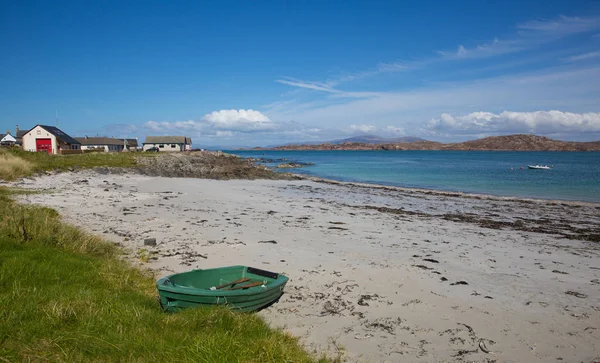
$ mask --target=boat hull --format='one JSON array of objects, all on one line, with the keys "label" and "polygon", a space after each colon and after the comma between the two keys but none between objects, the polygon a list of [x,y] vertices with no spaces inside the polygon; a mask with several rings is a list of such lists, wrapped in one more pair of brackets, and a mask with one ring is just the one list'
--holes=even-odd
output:
[{"label": "boat hull", "polygon": [[[258,310],[274,303],[282,296],[288,278],[280,274],[244,266],[231,266],[222,268],[205,270],[194,270],[180,274],[171,275],[157,281],[157,287],[159,294],[161,307],[165,311],[172,312],[191,307],[221,305],[227,306],[236,311],[247,312]],[[250,279],[245,282],[219,289],[215,289],[214,287],[235,281],[241,278]],[[263,283],[259,286],[255,286],[245,289],[241,287],[254,282]],[[227,289],[231,287],[238,289]]]}]

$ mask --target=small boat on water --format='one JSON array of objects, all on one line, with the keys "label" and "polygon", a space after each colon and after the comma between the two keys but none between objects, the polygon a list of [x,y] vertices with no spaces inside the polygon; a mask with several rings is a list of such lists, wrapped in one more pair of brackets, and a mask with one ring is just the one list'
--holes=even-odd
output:
[{"label": "small boat on water", "polygon": [[236,311],[245,312],[255,311],[276,302],[281,296],[288,279],[285,275],[246,266],[230,266],[221,268],[207,269],[203,270],[199,269],[167,276],[158,280],[156,285],[159,293],[161,307],[165,311],[173,312],[185,308],[206,305],[227,305]]},{"label": "small boat on water", "polygon": [[542,165],[535,164],[537,165],[528,165],[528,168],[531,169],[538,169],[549,170],[553,168],[553,164],[552,166]]}]

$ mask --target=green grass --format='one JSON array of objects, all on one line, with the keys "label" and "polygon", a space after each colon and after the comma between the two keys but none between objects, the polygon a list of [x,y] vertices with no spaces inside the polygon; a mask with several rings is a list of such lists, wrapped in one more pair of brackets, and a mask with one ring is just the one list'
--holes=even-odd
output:
[{"label": "green grass", "polygon": [[107,153],[101,152],[70,155],[52,155],[40,152],[29,152],[16,148],[10,149],[0,149],[0,158],[10,158],[11,169],[1,173],[0,178],[6,180],[12,180],[38,172],[50,170],[59,170],[63,171],[72,168],[116,167],[133,167],[136,163],[136,156],[150,156],[145,154],[132,152],[126,153]]},{"label": "green grass", "polygon": [[0,187],[0,360],[13,361],[163,361],[192,362],[308,362],[317,360],[299,345],[297,339],[279,330],[270,329],[257,315],[234,313],[224,308],[191,309],[175,314],[166,314],[161,311],[157,302],[154,278],[122,261],[118,256],[123,252],[113,245],[61,222],[57,212],[49,208],[19,205],[9,199],[12,194],[24,192]]}]

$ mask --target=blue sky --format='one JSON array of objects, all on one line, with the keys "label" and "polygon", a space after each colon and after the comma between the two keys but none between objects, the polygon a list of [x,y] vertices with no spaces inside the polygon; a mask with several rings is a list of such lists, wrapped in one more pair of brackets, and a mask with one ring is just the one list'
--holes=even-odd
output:
[{"label": "blue sky", "polygon": [[495,3],[476,1],[369,2],[365,1],[196,2],[190,1],[0,1],[0,130],[31,127],[38,123],[54,125],[57,109],[59,127],[73,136],[90,135],[144,137],[148,135],[190,135],[195,145],[250,146],[333,139],[365,133],[387,136],[415,136],[442,141],[455,141],[500,134],[533,133],[561,139],[580,140],[600,140],[600,3],[596,1],[507,1]]}]

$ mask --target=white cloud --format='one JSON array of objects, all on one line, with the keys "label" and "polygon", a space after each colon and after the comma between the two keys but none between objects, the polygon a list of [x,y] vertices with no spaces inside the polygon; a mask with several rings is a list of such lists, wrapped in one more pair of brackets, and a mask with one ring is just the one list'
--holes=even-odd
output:
[{"label": "white cloud", "polygon": [[230,109],[232,110],[223,110],[217,111],[204,115],[202,119],[196,123],[203,126],[207,126],[211,128],[228,131],[237,131],[248,132],[259,131],[276,130],[283,126],[272,121],[265,115],[258,111],[250,109],[246,110],[242,109],[238,110]]},{"label": "white cloud", "polygon": [[[177,121],[170,122],[166,121],[161,122],[149,121],[144,124],[147,129],[155,133],[192,132],[198,135],[203,134],[222,136],[230,136],[227,132],[242,132],[246,133],[275,131],[288,129],[291,125],[288,123],[279,123],[271,121],[267,116],[260,112],[250,109],[246,110],[242,109],[238,110],[232,109],[216,111],[205,115],[199,120]],[[222,133],[218,134],[219,130]]]},{"label": "white cloud", "polygon": [[357,125],[353,124],[349,126],[351,130],[363,133],[368,133],[373,132],[377,130],[377,127],[376,127],[372,125]]},{"label": "white cloud", "polygon": [[246,110],[242,109],[238,110],[232,109],[230,110],[225,110],[215,111],[209,114],[206,114],[203,118],[209,121],[220,124],[227,124],[233,122],[237,122],[241,120],[245,120],[251,122],[270,122],[269,118],[260,112],[250,109]]},{"label": "white cloud", "polygon": [[573,62],[594,58],[600,57],[600,51],[594,51],[596,52],[591,52],[573,56],[564,59],[568,62]]},{"label": "white cloud", "polygon": [[231,131],[217,131],[215,135],[215,136],[220,137],[231,137],[235,134]]},{"label": "white cloud", "polygon": [[396,62],[388,63],[382,62],[378,64],[377,68],[377,72],[372,72],[367,75],[373,75],[378,73],[389,72],[397,72],[404,71],[410,69],[410,68],[407,64],[400,62]]},{"label": "white cloud", "polygon": [[304,88],[308,89],[321,91],[333,93],[341,92],[333,88],[329,85],[324,83],[303,81],[290,78],[286,79],[275,80],[276,82],[287,85],[295,87]]},{"label": "white cloud", "polygon": [[[492,41],[469,48],[461,44],[454,51],[435,51],[441,56],[409,61],[381,62],[374,69],[343,75],[337,79],[324,82],[303,81],[288,77],[275,81],[279,83],[295,87],[332,93],[346,93],[332,87],[343,82],[355,81],[367,77],[375,76],[384,73],[397,72],[426,67],[444,61],[484,58],[517,52],[549,43],[577,34],[594,32],[600,29],[600,17],[589,17],[585,18],[561,16],[550,20],[536,20],[523,23],[516,27],[516,34],[505,39],[494,38]],[[598,37],[597,33],[591,37]],[[356,97],[351,95],[347,96]]]},{"label": "white cloud", "polygon": [[439,118],[431,120],[428,125],[428,129],[445,133],[456,133],[466,135],[480,134],[529,133],[547,134],[562,133],[571,133],[600,132],[600,113],[596,112],[582,113],[573,113],[554,110],[549,111],[521,112],[505,111],[499,114],[487,112],[475,112],[462,116],[453,116],[447,113],[441,114]]},{"label": "white cloud", "polygon": [[492,42],[480,45],[470,48],[460,45],[456,51],[438,51],[443,60],[451,60],[481,58],[516,52],[538,46],[577,34],[591,32],[600,28],[600,17],[595,17],[583,18],[562,16],[552,20],[535,20],[524,23],[517,26],[517,35],[511,39],[502,40],[495,38]]},{"label": "white cloud", "polygon": [[479,45],[472,48],[468,48],[463,45],[459,45],[456,51],[437,51],[437,53],[441,55],[441,58],[429,62],[432,63],[436,61],[469,59],[490,57],[503,54],[519,51],[525,49],[527,46],[523,40],[524,39],[500,40],[496,37],[492,42]]},{"label": "white cloud", "polygon": [[193,137],[196,142],[211,145],[224,143],[231,146],[279,145],[287,142],[324,140],[336,138],[341,134],[346,133],[348,129],[325,129],[320,127],[308,126],[294,121],[278,122],[272,120],[262,112],[250,109],[246,110],[242,109],[238,110],[233,109],[215,111],[207,114],[198,120],[178,121],[149,121],[136,128],[139,136],[154,135],[184,135]]},{"label": "white cloud", "polygon": [[[348,122],[377,118],[381,121],[391,121],[399,115],[390,115],[391,109],[403,110],[420,106],[430,108],[429,105],[418,102],[411,104],[412,100],[428,93],[432,95],[439,92],[418,90],[401,92],[353,91],[341,90],[337,88],[340,83],[354,81],[386,73],[432,68],[443,62],[487,58],[534,49],[570,36],[587,33],[594,37],[600,27],[600,17],[592,17],[582,18],[562,16],[554,19],[530,21],[517,26],[515,35],[503,39],[495,38],[490,42],[472,47],[461,45],[454,51],[438,51],[439,56],[405,61],[381,62],[374,68],[364,71],[347,74],[325,82],[303,81],[287,77],[276,82],[294,87],[297,93],[308,90],[327,93],[319,99],[313,98],[308,102],[303,102],[300,97],[282,107],[274,107],[267,110],[282,119],[291,115],[295,119],[310,123],[322,117],[318,116],[335,112],[332,118],[343,118]],[[567,103],[590,103],[590,98],[596,97],[597,93],[586,93],[581,90],[598,87],[588,86],[590,77],[585,77],[584,83],[578,90],[573,82],[568,89],[556,89],[556,94],[568,93],[581,99],[550,96],[545,99],[531,92],[534,87],[528,86],[520,86],[528,92],[507,88],[504,82],[475,81],[474,84],[491,83],[498,89],[483,89],[483,93],[496,98],[485,100],[477,92],[469,96],[481,103],[494,103],[494,110],[501,105],[505,106],[500,99],[514,99],[516,106],[529,98],[545,101],[533,107],[560,107]],[[557,58],[557,52],[544,51],[535,57],[530,55],[511,62],[505,62],[462,69],[463,74],[483,73],[518,67],[528,64]],[[442,92],[445,99],[434,99],[431,103],[453,107],[459,106],[445,101],[462,97],[446,92]],[[563,59],[569,63],[597,57],[596,51]],[[357,113],[345,106],[352,105],[361,108]],[[323,118],[317,122],[335,122],[335,120]],[[465,91],[464,82],[456,82],[461,89]],[[543,88],[540,93],[548,94],[549,88]],[[434,84],[435,80],[427,79],[428,85]],[[439,90],[446,87],[442,84],[435,88]],[[514,83],[519,83],[518,79],[510,79]],[[458,75],[461,71],[457,70],[453,74]],[[362,117],[367,112],[370,117]],[[551,100],[557,101],[552,105]],[[382,118],[382,112],[386,117]]]},{"label": "white cloud", "polygon": [[457,50],[456,55],[459,57],[464,57],[466,56],[468,52],[467,51],[463,45],[460,45]]},{"label": "white cloud", "polygon": [[392,126],[387,126],[385,129],[386,132],[392,134],[399,136],[407,134],[406,133],[404,129],[404,128]]},{"label": "white cloud", "polygon": [[590,31],[600,28],[599,19],[598,17],[589,17],[585,18],[577,17],[559,16],[558,18],[551,20],[535,20],[523,23],[516,27],[521,30],[521,35],[529,35],[529,32],[539,32],[561,34],[561,35],[568,34],[572,34]]},{"label": "white cloud", "polygon": [[[536,20],[517,25],[517,32],[514,36],[504,39],[494,38],[492,41],[469,48],[461,44],[454,51],[435,51],[441,56],[412,61],[380,62],[375,70],[360,72],[356,76],[348,75],[338,81],[351,81],[369,76],[373,76],[382,73],[397,72],[426,67],[444,61],[484,58],[522,51],[577,34],[593,32],[600,28],[600,17],[589,17],[585,18],[561,16],[555,19],[547,20]],[[599,33],[591,36],[597,38]],[[311,83],[317,85],[319,83]]]},{"label": "white cloud", "polygon": [[[508,76],[500,76],[481,80],[432,85],[416,89],[398,92],[380,92],[361,99],[353,98],[334,103],[306,106],[301,102],[286,104],[285,108],[269,111],[269,117],[279,120],[300,120],[307,125],[326,125],[340,129],[350,124],[359,125],[366,120],[378,120],[371,125],[382,131],[388,124],[404,128],[406,135],[417,136],[430,136],[427,122],[433,118],[438,119],[442,113],[454,114],[465,114],[481,109],[499,113],[509,105],[514,109],[531,109],[538,110],[559,109],[564,111],[591,112],[598,112],[600,103],[600,83],[589,81],[600,77],[600,67],[572,68],[562,66],[538,72]],[[586,139],[597,138],[598,134],[581,133],[568,136],[573,139]],[[460,136],[444,135],[446,139],[458,139]],[[514,129],[506,132],[513,133]]]},{"label": "white cloud", "polygon": [[[491,42],[477,45],[471,48],[461,44],[453,51],[435,51],[440,57],[430,57],[422,59],[390,62],[380,62],[376,68],[343,76],[336,80],[325,83],[297,81],[298,83],[282,81],[277,82],[294,86],[335,93],[340,91],[330,88],[342,82],[353,81],[385,73],[391,73],[424,68],[445,61],[485,58],[527,50],[565,38],[573,35],[597,31],[600,27],[600,17],[589,17],[585,18],[561,16],[550,20],[537,20],[526,22],[516,26],[516,34],[505,39],[494,38]],[[599,38],[600,34],[593,34],[591,38]]]}]

